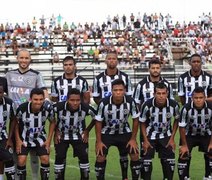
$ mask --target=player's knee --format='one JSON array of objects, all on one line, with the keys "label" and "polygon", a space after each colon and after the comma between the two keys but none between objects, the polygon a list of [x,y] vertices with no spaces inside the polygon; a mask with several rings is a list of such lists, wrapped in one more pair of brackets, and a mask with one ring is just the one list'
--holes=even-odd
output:
[{"label": "player's knee", "polygon": [[171,172],[174,172],[175,166],[175,159],[167,159],[167,163]]},{"label": "player's knee", "polygon": [[48,164],[49,162],[49,156],[47,155],[43,155],[45,156],[40,156],[40,160],[42,164]]},{"label": "player's knee", "polygon": [[130,154],[131,161],[138,161],[139,159],[139,154]]},{"label": "player's knee", "polygon": [[178,161],[178,172],[179,178],[180,180],[184,180],[186,176],[187,177],[188,177],[187,173],[188,165],[188,159],[183,159],[179,158]]},{"label": "player's knee", "polygon": [[18,165],[21,166],[25,166],[26,164],[26,156],[18,156]]},{"label": "player's knee", "polygon": [[106,159],[106,157],[104,156],[97,156],[96,161],[99,162],[104,162]]}]

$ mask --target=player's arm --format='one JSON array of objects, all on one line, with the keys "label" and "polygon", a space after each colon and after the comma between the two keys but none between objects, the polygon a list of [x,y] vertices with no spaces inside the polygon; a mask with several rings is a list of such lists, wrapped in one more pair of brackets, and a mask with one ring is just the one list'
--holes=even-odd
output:
[{"label": "player's arm", "polygon": [[85,104],[89,104],[90,102],[90,91],[85,91],[87,92],[83,92],[83,101]]},{"label": "player's arm", "polygon": [[56,125],[56,120],[54,119],[50,121],[49,130],[48,136],[43,146],[45,146],[49,154],[50,150],[50,147],[52,138]]},{"label": "player's arm", "polygon": [[93,97],[94,101],[97,105],[100,103],[101,99],[101,97]]},{"label": "player's arm", "polygon": [[184,105],[185,105],[186,101],[186,100],[185,96],[179,96],[181,104]]},{"label": "player's arm", "polygon": [[6,143],[6,149],[13,146],[12,139],[12,135],[14,134],[16,125],[17,124],[17,120],[15,116],[12,116],[10,119],[9,128],[8,139]]},{"label": "player's arm", "polygon": [[102,122],[96,120],[95,125],[96,140],[96,155],[99,156],[103,156],[103,148],[107,148],[106,147],[103,143],[101,137]]},{"label": "player's arm", "polygon": [[179,127],[179,130],[181,142],[182,144],[179,150],[180,156],[182,159],[184,155],[188,153],[189,153],[189,152],[186,139],[186,132],[185,127]]},{"label": "player's arm", "polygon": [[147,137],[146,130],[146,123],[145,122],[141,122],[141,130],[143,138],[143,145],[142,145],[144,150],[144,154],[146,154],[148,150],[148,148],[151,148],[149,147],[153,148],[152,147],[150,143]]}]

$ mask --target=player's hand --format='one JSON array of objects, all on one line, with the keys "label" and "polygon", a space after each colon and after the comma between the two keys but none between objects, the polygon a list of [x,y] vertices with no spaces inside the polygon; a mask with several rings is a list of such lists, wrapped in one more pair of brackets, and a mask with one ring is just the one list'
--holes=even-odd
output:
[{"label": "player's hand", "polygon": [[16,153],[19,154],[21,153],[21,150],[22,146],[26,147],[24,143],[22,143],[24,142],[20,140],[16,140]]},{"label": "player's hand", "polygon": [[103,149],[106,148],[107,148],[103,142],[102,141],[100,142],[96,142],[96,156],[103,156]]},{"label": "player's hand", "polygon": [[84,143],[88,143],[89,135],[89,134],[88,130],[86,130],[82,133],[81,137],[82,135],[82,140]]},{"label": "player's hand", "polygon": [[147,140],[148,141],[144,141],[142,145],[144,153],[144,156],[146,154],[149,148],[153,148],[149,141]]},{"label": "player's hand", "polygon": [[187,146],[188,145],[182,145],[184,146],[180,146],[179,151],[180,157],[181,159],[185,159],[185,156],[186,158],[189,154],[189,150]]},{"label": "player's hand", "polygon": [[210,143],[208,147],[208,152],[212,151],[212,143]]},{"label": "player's hand", "polygon": [[137,140],[132,139],[131,138],[127,144],[126,148],[130,147],[130,153],[139,153],[139,150],[138,145],[136,141]]},{"label": "player's hand", "polygon": [[172,148],[172,151],[175,151],[176,147],[176,146],[175,142],[173,138],[170,138],[166,146],[166,148]]},{"label": "player's hand", "polygon": [[47,153],[50,153],[50,141],[48,140],[46,140],[42,146],[43,147],[45,147],[47,151]]},{"label": "player's hand", "polygon": [[13,148],[13,143],[10,137],[8,140],[7,138],[5,149]]},{"label": "player's hand", "polygon": [[60,131],[56,128],[54,135],[54,144],[56,144],[60,143],[61,135],[60,136]]},{"label": "player's hand", "polygon": [[46,98],[43,104],[43,107],[47,110],[52,110],[53,109],[53,105],[51,101],[47,98]]}]

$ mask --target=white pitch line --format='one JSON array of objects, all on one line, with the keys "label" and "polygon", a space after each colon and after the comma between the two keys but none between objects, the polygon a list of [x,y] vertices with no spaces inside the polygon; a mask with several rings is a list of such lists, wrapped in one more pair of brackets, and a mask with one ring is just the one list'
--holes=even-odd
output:
[{"label": "white pitch line", "polygon": [[[111,174],[105,173],[105,176],[110,177],[117,178],[115,179],[120,179],[123,177],[119,176],[116,176]],[[70,165],[66,165],[66,167],[75,169],[79,170],[79,167],[78,166]],[[95,171],[94,170],[90,170],[90,173],[95,174]],[[51,161],[54,165],[54,160],[52,159],[50,159],[50,163]]]}]

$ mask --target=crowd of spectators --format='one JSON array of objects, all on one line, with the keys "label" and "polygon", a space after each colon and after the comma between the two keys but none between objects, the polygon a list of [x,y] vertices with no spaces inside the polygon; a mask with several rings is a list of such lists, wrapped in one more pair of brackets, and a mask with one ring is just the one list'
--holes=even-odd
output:
[{"label": "crowd of spectators", "polygon": [[[212,62],[212,49],[211,24],[212,18],[210,13],[208,14],[203,13],[196,22],[182,23],[172,21],[172,16],[169,14],[165,15],[154,13],[149,15],[145,13],[142,16],[139,12],[136,16],[132,13],[128,18],[125,14],[121,18],[118,14],[112,18],[109,15],[104,22],[100,24],[98,23],[84,24],[78,23],[77,25],[74,23],[69,24],[64,21],[62,25],[62,17],[60,14],[56,19],[53,14],[52,17],[48,20],[43,16],[39,19],[40,23],[39,23],[34,16],[31,23],[13,24],[8,22],[8,23],[0,25],[0,50],[8,57],[8,49],[12,49],[14,55],[16,55],[19,48],[29,48],[36,52],[43,51],[43,52],[50,51],[52,57],[54,53],[54,46],[60,44],[66,46],[66,53],[72,53],[81,62],[86,53],[88,59],[98,64],[100,59],[103,59],[108,50],[116,50],[119,56],[120,63],[125,65],[137,63],[143,64],[150,59],[155,58],[160,60],[162,64],[169,64],[170,62],[169,52],[167,48],[173,40],[175,46],[180,46],[182,41],[188,41],[191,50],[200,54],[205,62]],[[88,49],[84,48],[86,44],[90,45]],[[89,43],[92,38],[92,43]]]}]

